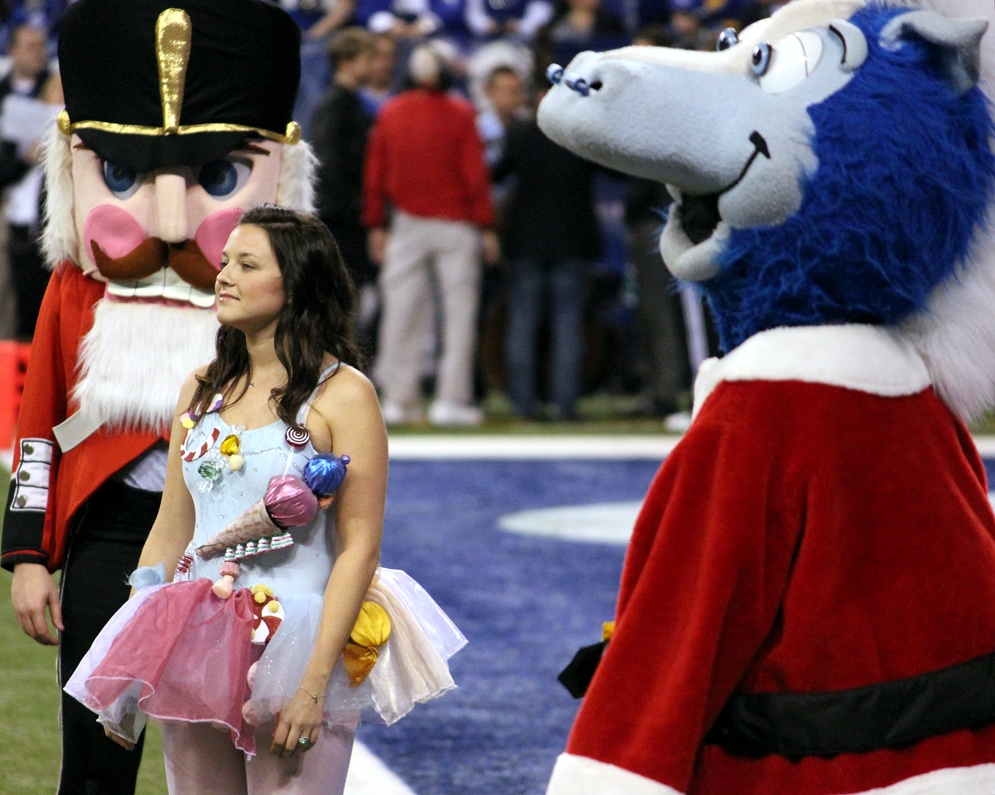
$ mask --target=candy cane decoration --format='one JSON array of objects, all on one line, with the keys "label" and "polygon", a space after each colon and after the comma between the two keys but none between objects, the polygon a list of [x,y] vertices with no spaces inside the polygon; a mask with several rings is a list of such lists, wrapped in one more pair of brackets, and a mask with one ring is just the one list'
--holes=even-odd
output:
[{"label": "candy cane decoration", "polygon": [[[189,462],[205,455],[211,447],[216,442],[220,435],[220,428],[215,427],[212,432],[199,447],[189,452],[186,447],[186,437],[181,445],[182,460]],[[189,436],[189,430],[187,435]]]}]

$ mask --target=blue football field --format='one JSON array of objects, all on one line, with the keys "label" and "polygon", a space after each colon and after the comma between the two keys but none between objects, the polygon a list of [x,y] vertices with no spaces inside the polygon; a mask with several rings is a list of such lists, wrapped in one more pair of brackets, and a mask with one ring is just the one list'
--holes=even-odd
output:
[{"label": "blue football field", "polygon": [[[365,724],[358,738],[418,795],[542,795],[557,755],[563,750],[578,704],[555,679],[578,647],[600,641],[601,623],[612,618],[624,553],[624,541],[577,541],[551,535],[508,532],[509,515],[546,519],[555,532],[573,520],[542,509],[595,506],[590,512],[605,517],[606,503],[617,504],[616,522],[628,522],[659,466],[659,460],[420,461],[392,461],[382,564],[406,570],[428,590],[461,629],[470,642],[450,663],[459,689],[423,706],[393,726]],[[990,481],[995,473],[994,460],[986,462]]]}]

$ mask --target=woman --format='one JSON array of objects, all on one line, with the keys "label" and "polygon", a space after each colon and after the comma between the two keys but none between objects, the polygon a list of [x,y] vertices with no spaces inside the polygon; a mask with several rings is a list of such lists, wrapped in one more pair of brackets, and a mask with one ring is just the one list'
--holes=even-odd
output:
[{"label": "woman", "polygon": [[[353,288],[334,242],[318,219],[284,208],[265,206],[248,211],[228,240],[216,284],[219,328],[216,361],[190,375],[183,386],[172,431],[167,478],[160,510],[131,582],[140,587],[157,565],[177,573],[176,582],[143,588],[109,623],[65,689],[99,714],[109,737],[130,748],[148,715],[161,718],[170,793],[342,792],[359,710],[376,702],[383,718],[392,723],[414,703],[453,687],[444,662],[465,640],[437,608],[415,611],[410,606],[423,592],[401,572],[378,571],[387,473],[386,433],[373,386],[354,366],[358,357],[349,333]],[[383,605],[393,625],[391,652],[362,685],[340,662],[366,598]],[[396,669],[419,657],[410,650],[436,656],[428,692],[398,692]],[[315,462],[323,462],[325,473],[350,463],[331,510],[317,509],[313,475]],[[435,650],[421,628],[426,622],[448,638]],[[375,660],[380,637],[356,653]],[[350,457],[331,458],[332,447]]]}]

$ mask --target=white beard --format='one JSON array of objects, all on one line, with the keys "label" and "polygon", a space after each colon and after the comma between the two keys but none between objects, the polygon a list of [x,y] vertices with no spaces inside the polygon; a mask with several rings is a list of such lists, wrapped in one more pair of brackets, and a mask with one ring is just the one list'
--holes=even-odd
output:
[{"label": "white beard", "polygon": [[215,313],[209,310],[178,308],[148,303],[124,303],[102,300],[96,304],[93,327],[83,340],[80,349],[80,377],[72,393],[82,415],[108,427],[159,431],[171,427],[183,381],[189,373],[215,359],[215,337],[218,326]]}]

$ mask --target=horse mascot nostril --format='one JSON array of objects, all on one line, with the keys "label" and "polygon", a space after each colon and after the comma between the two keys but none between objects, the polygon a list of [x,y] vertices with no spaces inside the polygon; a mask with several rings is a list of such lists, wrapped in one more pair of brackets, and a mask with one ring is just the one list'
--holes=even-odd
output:
[{"label": "horse mascot nostril", "polygon": [[725,355],[703,365],[695,383],[694,424],[654,479],[635,528],[622,577],[615,626],[548,789],[551,794],[790,795],[986,795],[995,791],[995,517],[988,502],[985,469],[964,423],[995,403],[995,126],[985,91],[995,90],[995,8],[986,0],[884,2],[880,0],[797,0],[741,32],[724,31],[715,54],[640,47],[579,55],[564,68],[550,68],[553,86],[539,109],[539,124],[553,141],[606,166],[666,183],[675,200],[659,242],[663,261],[676,278],[696,284],[713,310]]}]

